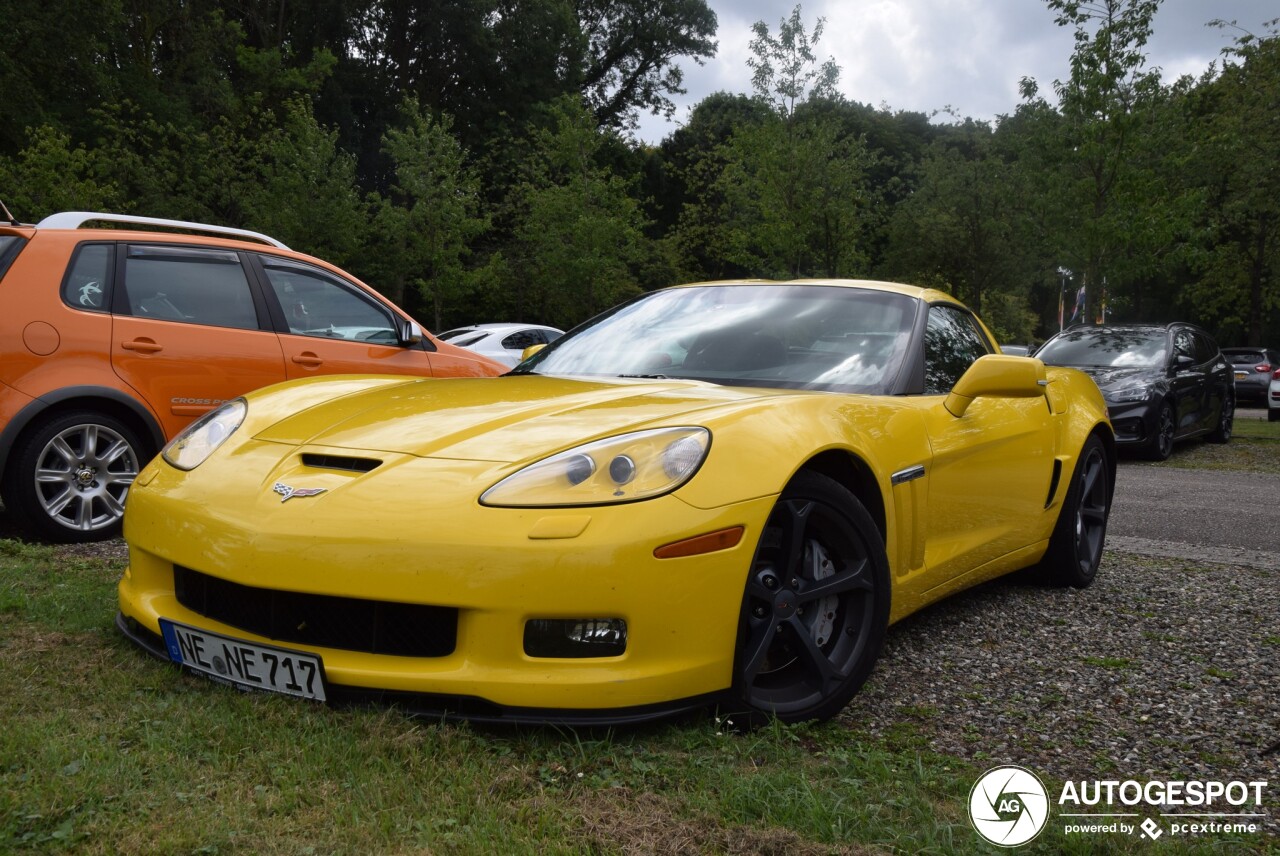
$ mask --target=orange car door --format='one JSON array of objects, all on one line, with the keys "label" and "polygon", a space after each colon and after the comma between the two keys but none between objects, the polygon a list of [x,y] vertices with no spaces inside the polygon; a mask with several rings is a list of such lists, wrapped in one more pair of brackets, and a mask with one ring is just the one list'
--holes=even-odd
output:
[{"label": "orange car door", "polygon": [[269,298],[275,300],[286,374],[292,379],[320,374],[349,373],[381,373],[429,376],[433,374],[432,358],[421,344],[401,344],[398,331],[398,316],[387,306],[361,288],[317,267],[271,256],[259,255]]},{"label": "orange car door", "polygon": [[264,301],[253,294],[240,252],[178,244],[135,244],[123,246],[116,267],[121,284],[113,299],[112,364],[118,376],[151,405],[169,437],[218,404],[252,390],[285,379],[284,362],[277,336],[268,327]]}]

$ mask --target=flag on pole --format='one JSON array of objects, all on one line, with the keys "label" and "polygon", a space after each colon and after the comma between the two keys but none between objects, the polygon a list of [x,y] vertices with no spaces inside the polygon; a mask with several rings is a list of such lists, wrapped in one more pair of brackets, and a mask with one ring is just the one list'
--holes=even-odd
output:
[{"label": "flag on pole", "polygon": [[1085,305],[1086,293],[1086,287],[1082,284],[1077,293],[1075,304],[1070,320],[1074,323],[1078,317],[1082,318]]}]

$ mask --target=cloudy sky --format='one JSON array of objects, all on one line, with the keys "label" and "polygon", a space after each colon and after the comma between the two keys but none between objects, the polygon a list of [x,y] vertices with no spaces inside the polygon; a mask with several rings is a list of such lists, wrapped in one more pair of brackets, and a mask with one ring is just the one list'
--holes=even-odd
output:
[{"label": "cloudy sky", "polygon": [[[841,68],[840,89],[849,100],[900,110],[930,113],[950,106],[962,116],[990,120],[1013,111],[1019,102],[1018,88],[1021,77],[1034,77],[1051,101],[1053,80],[1065,78],[1072,47],[1072,30],[1055,25],[1053,15],[1042,0],[809,0],[801,3],[803,21],[810,32],[818,16],[826,18],[826,30],[815,51],[821,61],[832,56]],[[1273,0],[1164,0],[1154,20],[1153,35],[1147,46],[1149,65],[1159,67],[1166,81],[1205,71],[1239,31],[1205,26],[1212,19],[1235,20],[1242,29],[1263,35],[1264,23],[1280,16],[1280,4]],[[753,22],[764,21],[775,36],[797,0],[708,0],[718,19],[718,55],[701,67],[691,62],[682,63],[688,94],[677,101],[676,124],[686,120],[690,106],[717,91],[750,94],[749,44]],[[643,116],[637,136],[646,142],[657,143],[677,127],[660,117]]]}]

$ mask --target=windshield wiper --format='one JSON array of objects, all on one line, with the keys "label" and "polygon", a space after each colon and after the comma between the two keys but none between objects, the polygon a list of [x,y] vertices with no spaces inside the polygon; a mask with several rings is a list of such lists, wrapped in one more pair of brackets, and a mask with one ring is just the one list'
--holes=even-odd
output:
[{"label": "windshield wiper", "polygon": [[668,376],[661,374],[619,374],[618,377],[625,378],[654,379],[669,379]]}]

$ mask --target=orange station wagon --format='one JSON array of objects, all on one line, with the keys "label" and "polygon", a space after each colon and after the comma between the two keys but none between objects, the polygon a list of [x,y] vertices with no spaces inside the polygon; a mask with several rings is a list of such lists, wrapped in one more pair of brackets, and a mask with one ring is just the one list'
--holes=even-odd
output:
[{"label": "orange station wagon", "polygon": [[49,541],[74,542],[104,539],[118,533],[126,494],[138,472],[170,437],[224,401],[277,381],[334,373],[382,373],[445,377],[498,375],[508,370],[499,363],[435,339],[403,312],[365,284],[324,261],[292,251],[275,239],[255,232],[187,222],[102,213],[70,212],[50,216],[35,226],[0,222],[0,490],[6,511],[24,531]]}]

